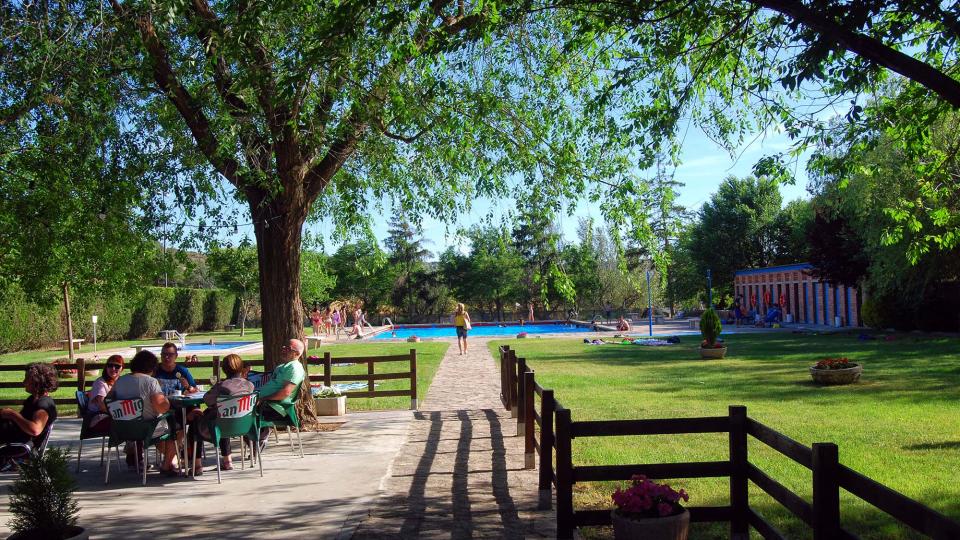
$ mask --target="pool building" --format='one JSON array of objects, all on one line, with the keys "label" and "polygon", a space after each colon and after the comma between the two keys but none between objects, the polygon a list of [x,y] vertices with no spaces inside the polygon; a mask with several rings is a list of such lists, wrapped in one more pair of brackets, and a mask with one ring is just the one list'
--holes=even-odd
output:
[{"label": "pool building", "polygon": [[753,308],[763,313],[773,304],[781,304],[785,318],[788,314],[793,322],[834,326],[862,326],[860,314],[860,301],[857,288],[841,284],[832,284],[821,280],[812,274],[813,266],[807,263],[739,270],[735,274],[734,287],[736,296],[742,296],[747,310]]}]

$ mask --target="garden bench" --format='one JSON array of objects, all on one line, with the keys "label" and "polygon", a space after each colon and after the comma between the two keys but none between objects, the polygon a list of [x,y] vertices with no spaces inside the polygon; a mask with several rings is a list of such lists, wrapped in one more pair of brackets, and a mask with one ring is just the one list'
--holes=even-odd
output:
[{"label": "garden bench", "polygon": [[[81,338],[74,338],[72,341],[74,350],[79,350],[81,346],[85,339]],[[64,351],[69,351],[69,346],[70,340],[63,339],[59,341],[62,345]]]}]

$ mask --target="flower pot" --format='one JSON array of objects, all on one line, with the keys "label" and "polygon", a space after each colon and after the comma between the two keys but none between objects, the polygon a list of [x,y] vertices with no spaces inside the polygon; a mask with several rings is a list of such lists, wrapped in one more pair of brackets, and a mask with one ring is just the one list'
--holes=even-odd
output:
[{"label": "flower pot", "polygon": [[709,348],[700,347],[700,354],[701,358],[706,359],[719,359],[724,358],[728,347],[714,348]]},{"label": "flower pot", "polygon": [[318,416],[342,416],[346,414],[346,396],[341,396],[337,397],[332,397],[314,398]]},{"label": "flower pot", "polygon": [[862,370],[862,366],[858,364],[852,367],[843,369],[818,369],[812,366],[809,371],[815,383],[827,385],[837,385],[850,384],[859,380]]},{"label": "flower pot", "polygon": [[78,371],[75,369],[64,369],[56,368],[58,378],[65,379],[67,378],[74,379],[78,377]]},{"label": "flower pot", "polygon": [[615,540],[684,540],[688,539],[690,516],[689,511],[684,509],[682,513],[673,516],[636,519],[620,515],[619,511],[615,509],[611,514]]},{"label": "flower pot", "polygon": [[[33,530],[27,530],[17,533],[15,533],[7,537],[7,540],[50,540],[41,533],[34,532]],[[84,528],[77,526],[73,526],[68,528],[67,536],[60,540],[88,540],[89,536],[88,532]]]}]

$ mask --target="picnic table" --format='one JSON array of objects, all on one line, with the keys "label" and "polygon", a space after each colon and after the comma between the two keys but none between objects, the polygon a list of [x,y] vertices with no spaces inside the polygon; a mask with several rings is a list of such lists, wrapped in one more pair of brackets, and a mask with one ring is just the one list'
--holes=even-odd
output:
[{"label": "picnic table", "polygon": [[[75,350],[80,350],[81,346],[85,339],[81,338],[74,338],[72,341]],[[70,340],[65,339],[59,341],[62,345],[64,351],[70,351],[69,346]]]}]

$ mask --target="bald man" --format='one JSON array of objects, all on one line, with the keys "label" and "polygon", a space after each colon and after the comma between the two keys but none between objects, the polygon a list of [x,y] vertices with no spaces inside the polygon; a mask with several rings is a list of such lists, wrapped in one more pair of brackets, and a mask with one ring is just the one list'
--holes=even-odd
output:
[{"label": "bald man", "polygon": [[[295,390],[303,381],[306,374],[300,359],[305,349],[304,343],[297,339],[290,339],[287,345],[283,346],[281,350],[281,357],[284,363],[277,365],[273,371],[270,380],[263,385],[260,390],[260,398],[264,418],[270,420],[286,418],[283,405],[291,404],[291,397]],[[261,440],[265,440],[268,430],[264,429],[261,433]]]}]

